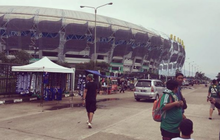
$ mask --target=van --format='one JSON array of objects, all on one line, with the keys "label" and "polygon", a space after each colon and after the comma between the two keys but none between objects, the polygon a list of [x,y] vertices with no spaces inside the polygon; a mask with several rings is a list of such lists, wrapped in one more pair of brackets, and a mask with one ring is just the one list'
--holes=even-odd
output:
[{"label": "van", "polygon": [[164,89],[165,91],[165,86],[161,80],[153,79],[140,79],[136,82],[135,86],[134,97],[137,100],[135,101],[140,101],[140,99],[152,99],[154,100],[159,99],[160,96],[162,96]]}]

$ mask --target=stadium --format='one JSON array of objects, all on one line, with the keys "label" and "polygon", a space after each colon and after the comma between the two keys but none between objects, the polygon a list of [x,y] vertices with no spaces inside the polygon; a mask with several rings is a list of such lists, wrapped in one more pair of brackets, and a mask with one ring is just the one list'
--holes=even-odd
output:
[{"label": "stadium", "polygon": [[[20,50],[24,50],[36,57],[39,58],[46,56],[53,61],[66,62],[72,64],[88,62],[94,59],[94,39],[95,15],[76,11],[57,9],[33,7],[13,6],[0,6],[0,50],[10,54],[15,51]],[[181,69],[184,63],[185,57],[185,48],[182,40],[173,36],[169,36],[163,33],[145,28],[125,21],[103,16],[97,16],[96,27],[97,47],[96,51],[97,61],[109,63],[111,65],[110,72],[121,73],[126,74],[136,72],[148,72],[157,73],[174,69]]]}]

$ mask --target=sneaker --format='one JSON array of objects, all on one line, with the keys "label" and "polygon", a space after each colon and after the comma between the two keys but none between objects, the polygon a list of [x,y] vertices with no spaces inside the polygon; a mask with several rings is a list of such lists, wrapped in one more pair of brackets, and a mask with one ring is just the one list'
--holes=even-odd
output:
[{"label": "sneaker", "polygon": [[91,123],[88,123],[88,128],[92,128],[92,127]]},{"label": "sneaker", "polygon": [[212,120],[211,116],[210,118],[209,116],[209,120]]},{"label": "sneaker", "polygon": [[89,123],[88,119],[86,123],[88,124]]}]

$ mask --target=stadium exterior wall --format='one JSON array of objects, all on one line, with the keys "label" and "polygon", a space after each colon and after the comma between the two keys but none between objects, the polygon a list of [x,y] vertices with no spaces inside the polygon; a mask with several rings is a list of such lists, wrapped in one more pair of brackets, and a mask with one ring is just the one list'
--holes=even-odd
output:
[{"label": "stadium exterior wall", "polygon": [[[94,15],[75,11],[56,9],[34,7],[12,6],[0,6],[0,51],[5,51],[10,54],[10,52],[17,50],[25,50],[31,54],[41,58],[45,55],[54,61],[64,61],[68,63],[84,63],[94,59]],[[185,50],[183,44],[179,41],[172,40],[170,37],[157,31],[150,30],[140,26],[124,21],[103,16],[97,16],[97,61],[102,62],[106,62],[111,64],[110,72],[121,73],[144,72],[150,72],[158,73],[159,69],[161,71],[171,69],[181,69],[185,60]]]}]

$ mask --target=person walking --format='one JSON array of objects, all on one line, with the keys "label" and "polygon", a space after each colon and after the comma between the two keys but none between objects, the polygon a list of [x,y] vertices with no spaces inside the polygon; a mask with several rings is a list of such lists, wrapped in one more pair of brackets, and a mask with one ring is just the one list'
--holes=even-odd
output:
[{"label": "person walking", "polygon": [[96,110],[96,103],[97,91],[98,93],[97,88],[98,90],[97,84],[93,81],[94,79],[93,80],[93,75],[88,73],[87,78],[88,83],[86,85],[83,96],[83,104],[85,104],[88,118],[87,125],[88,123],[88,128],[92,128],[92,121],[94,113]]},{"label": "person walking", "polygon": [[130,83],[130,79],[128,79],[127,82],[127,89],[131,90]]},{"label": "person walking", "polygon": [[[209,98],[215,98],[216,102],[220,102],[219,91],[219,86],[217,82],[218,81],[214,79],[212,82],[212,85],[210,86],[208,91],[207,102],[211,99]],[[215,105],[211,103],[210,105],[209,118],[211,121],[212,119],[213,110],[215,109]],[[220,111],[218,108],[218,113],[220,116]]]},{"label": "person walking", "polygon": [[121,86],[120,93],[123,92],[124,93],[125,88],[124,90],[125,86],[125,81],[123,81],[125,80],[121,81]]},{"label": "person walking", "polygon": [[171,140],[171,139],[176,137],[180,137],[180,132],[178,128],[183,118],[182,111],[183,101],[179,101],[177,96],[178,82],[175,80],[169,80],[166,84],[167,88],[168,89],[164,91],[164,93],[161,98],[160,107],[162,111],[164,111],[163,116],[162,114],[162,119],[160,127],[162,138],[162,140]]},{"label": "person walking", "polygon": [[[216,102],[215,98],[210,97],[212,98],[209,99],[211,104],[215,105],[216,108],[220,109],[220,103],[218,102]],[[220,140],[220,131],[219,133],[219,140]]]}]

